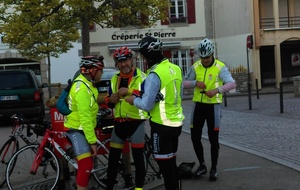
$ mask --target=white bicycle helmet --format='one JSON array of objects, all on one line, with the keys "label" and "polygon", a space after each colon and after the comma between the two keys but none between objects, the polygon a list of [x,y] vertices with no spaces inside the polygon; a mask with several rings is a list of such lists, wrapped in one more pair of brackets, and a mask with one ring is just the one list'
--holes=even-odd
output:
[{"label": "white bicycle helmet", "polygon": [[214,46],[212,42],[207,38],[204,39],[199,43],[198,48],[198,53],[200,57],[207,57],[213,54],[214,52]]},{"label": "white bicycle helmet", "polygon": [[100,58],[93,56],[84,56],[86,57],[82,57],[80,63],[79,62],[79,67],[85,67],[90,68],[92,67],[101,68],[99,67],[103,68],[104,66],[103,62],[103,58],[99,57]]},{"label": "white bicycle helmet", "polygon": [[81,73],[91,73],[92,70],[95,69],[99,70],[103,70],[104,65],[103,60],[104,59],[103,56],[98,57],[92,56],[84,56],[86,57],[82,57],[80,62],[79,64],[80,70],[81,68]]}]

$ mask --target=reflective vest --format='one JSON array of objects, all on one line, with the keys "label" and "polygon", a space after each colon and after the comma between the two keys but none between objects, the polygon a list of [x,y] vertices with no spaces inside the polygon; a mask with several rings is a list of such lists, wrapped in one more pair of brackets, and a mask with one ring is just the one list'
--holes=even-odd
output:
[{"label": "reflective vest", "polygon": [[[223,85],[223,81],[219,78],[219,75],[221,70],[225,65],[225,64],[217,60],[213,63],[213,65],[207,68],[205,68],[202,64],[200,60],[193,64],[194,70],[195,68],[196,80],[199,81],[204,82],[206,86],[206,89],[204,89],[206,91],[212,90],[217,88]],[[222,95],[221,93],[217,93],[214,97],[210,98],[203,93],[200,92],[203,91],[203,89],[196,88],[194,90],[193,102],[198,102],[210,104],[222,103]]]},{"label": "reflective vest", "polygon": [[[115,104],[114,115],[115,118],[121,118],[140,119],[146,119],[148,118],[148,114],[144,111],[137,108],[133,105],[130,104],[123,99],[122,99],[117,103]],[[133,89],[141,91],[141,85],[144,80],[145,80],[146,76],[147,75],[137,68],[136,68],[130,81],[128,85],[128,89]],[[121,75],[117,74],[112,77],[111,81],[111,85],[112,93],[117,93],[119,88],[118,79]],[[130,94],[126,95],[129,96],[133,96]]]},{"label": "reflective vest", "polygon": [[72,112],[65,117],[64,125],[68,128],[80,130],[83,130],[88,143],[93,144],[95,143],[97,139],[95,133],[94,129],[97,123],[98,103],[97,104],[98,91],[89,80],[87,80],[84,76],[80,74],[75,80],[81,80],[74,83],[71,88],[69,93],[68,100],[69,107]]},{"label": "reflective vest", "polygon": [[182,70],[176,65],[170,62],[167,59],[149,69],[149,73],[154,71],[159,77],[161,83],[160,87],[160,91],[163,95],[164,99],[158,102],[156,102],[153,108],[150,112],[151,121],[160,124],[165,125],[171,127],[178,127],[183,125],[184,116],[182,111],[181,100]]}]

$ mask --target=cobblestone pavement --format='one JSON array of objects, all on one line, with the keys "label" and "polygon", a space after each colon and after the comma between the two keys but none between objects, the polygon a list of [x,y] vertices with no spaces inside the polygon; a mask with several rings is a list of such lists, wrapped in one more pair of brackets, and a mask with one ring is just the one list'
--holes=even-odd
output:
[{"label": "cobblestone pavement", "polygon": [[[257,155],[293,168],[300,171],[300,137],[300,97],[294,97],[294,93],[283,93],[283,113],[281,113],[280,98],[280,94],[266,94],[260,95],[258,100],[256,95],[252,95],[251,100],[252,110],[249,109],[249,99],[247,95],[241,96],[229,96],[226,98],[227,102],[227,107],[223,103],[220,136],[220,143],[248,152],[252,153]],[[183,100],[183,107],[186,118],[186,121],[183,130],[189,132],[190,115],[192,112],[193,102],[190,100]],[[207,130],[203,129],[204,137],[207,138]]]},{"label": "cobblestone pavement", "polygon": [[[247,95],[235,96],[228,95],[226,99],[227,101],[227,107],[223,102],[222,115],[222,124],[220,132],[220,143],[247,152],[251,153],[276,162],[300,171],[300,137],[300,97],[294,97],[293,93],[288,92],[283,94],[283,114],[280,110],[280,96],[278,93],[274,94],[261,94],[258,100],[256,95],[252,94],[251,100],[253,109],[249,110],[249,99]],[[188,98],[182,102],[186,118],[183,130],[189,134],[190,117],[192,113],[193,104],[192,99]],[[146,179],[145,189],[150,189],[163,183],[161,180],[157,180],[156,177],[151,176]],[[206,127],[203,131],[204,138],[207,138]]]}]

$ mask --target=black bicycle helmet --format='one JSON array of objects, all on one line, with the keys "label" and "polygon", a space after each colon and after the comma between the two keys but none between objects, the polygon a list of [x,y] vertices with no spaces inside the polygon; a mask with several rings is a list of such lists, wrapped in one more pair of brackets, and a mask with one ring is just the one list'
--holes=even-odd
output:
[{"label": "black bicycle helmet", "polygon": [[138,43],[138,45],[140,53],[144,56],[148,63],[148,64],[150,67],[155,64],[161,61],[164,57],[162,54],[162,44],[163,44],[158,38],[150,37],[152,36],[148,36],[144,38]]}]

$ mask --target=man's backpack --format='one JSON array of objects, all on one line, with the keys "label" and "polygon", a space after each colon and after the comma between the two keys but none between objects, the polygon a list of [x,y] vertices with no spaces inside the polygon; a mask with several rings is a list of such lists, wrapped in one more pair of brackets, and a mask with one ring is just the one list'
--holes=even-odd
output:
[{"label": "man's backpack", "polygon": [[69,108],[67,103],[67,99],[69,94],[69,92],[73,83],[70,78],[68,81],[68,83],[67,87],[63,90],[56,103],[56,107],[60,113],[64,115],[68,115],[72,112]]},{"label": "man's backpack", "polygon": [[[56,107],[60,113],[64,115],[68,115],[72,112],[69,108],[68,103],[67,105],[67,100],[69,93],[69,92],[71,88],[73,83],[80,81],[91,91],[91,89],[87,86],[86,82],[85,84],[82,80],[76,80],[72,82],[70,78],[68,81],[68,85],[67,86],[63,91],[59,97],[56,103]],[[93,93],[94,100],[96,101],[96,99]]]}]

